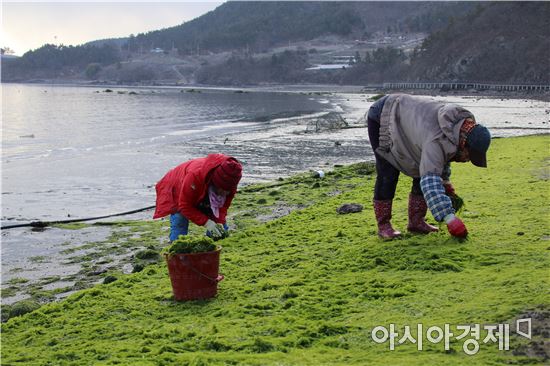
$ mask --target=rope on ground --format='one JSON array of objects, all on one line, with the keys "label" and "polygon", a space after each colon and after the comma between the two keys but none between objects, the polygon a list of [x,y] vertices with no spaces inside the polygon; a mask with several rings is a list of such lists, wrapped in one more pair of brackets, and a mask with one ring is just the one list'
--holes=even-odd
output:
[{"label": "rope on ground", "polygon": [[43,228],[49,226],[59,224],[63,224],[79,222],[90,221],[102,219],[119,216],[123,216],[132,214],[153,209],[157,206],[154,205],[134,210],[113,214],[95,217],[86,218],[78,219],[74,219],[51,221],[37,221],[26,223],[10,225],[2,226],[0,229],[5,230],[14,228],[27,227]]}]

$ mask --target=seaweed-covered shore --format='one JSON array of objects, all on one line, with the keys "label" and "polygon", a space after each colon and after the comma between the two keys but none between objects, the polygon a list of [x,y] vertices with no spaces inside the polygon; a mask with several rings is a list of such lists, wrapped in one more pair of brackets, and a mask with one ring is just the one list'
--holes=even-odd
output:
[{"label": "seaweed-covered shore", "polygon": [[[2,327],[2,359],[4,364],[108,364],[149,365],[216,364],[272,365],[429,364],[470,365],[534,363],[543,364],[550,356],[547,334],[550,312],[548,265],[549,261],[549,136],[545,135],[494,140],[489,153],[489,169],[480,169],[468,164],[454,164],[452,181],[466,203],[462,216],[471,234],[465,243],[449,237],[443,225],[440,232],[425,236],[406,234],[399,240],[385,242],[376,238],[376,226],[370,204],[375,174],[368,163],[335,168],[322,179],[306,174],[246,188],[239,193],[232,209],[234,233],[223,241],[221,271],[226,277],[213,300],[179,303],[173,301],[166,265],[155,257],[165,244],[167,221],[116,224],[133,233],[116,245],[134,241],[134,258],[143,266],[133,274],[97,273],[98,282],[106,282],[75,293],[62,301],[50,303],[36,309],[20,307]],[[511,332],[509,351],[500,351],[497,343],[479,341],[480,349],[474,357],[464,354],[462,341],[452,340],[449,347],[424,341],[424,351],[407,341],[390,352],[387,344],[376,344],[370,335],[373,327],[395,325],[401,336],[404,326],[451,324],[452,328],[462,324],[511,324],[523,317],[533,318],[532,341]],[[407,198],[411,180],[403,176],[399,184],[394,213],[394,225],[403,231],[406,226]],[[366,207],[362,212],[340,216],[335,210],[344,203],[360,203]],[[194,234],[202,234],[202,228],[193,227]]]}]

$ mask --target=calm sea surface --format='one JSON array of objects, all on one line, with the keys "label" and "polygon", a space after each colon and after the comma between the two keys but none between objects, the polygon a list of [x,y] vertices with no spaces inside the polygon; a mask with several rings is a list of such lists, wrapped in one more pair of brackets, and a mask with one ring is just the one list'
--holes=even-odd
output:
[{"label": "calm sea surface", "polygon": [[217,136],[257,130],[268,125],[271,118],[296,114],[308,114],[330,110],[333,106],[320,98],[297,94],[273,93],[237,93],[233,91],[204,90],[200,92],[181,92],[175,89],[113,89],[112,93],[104,92],[105,88],[2,84],[3,121],[2,154],[2,221],[50,220],[70,217],[86,217],[147,206],[154,204],[154,185],[168,169],[186,160],[215,150],[192,148],[197,141],[203,145]]}]

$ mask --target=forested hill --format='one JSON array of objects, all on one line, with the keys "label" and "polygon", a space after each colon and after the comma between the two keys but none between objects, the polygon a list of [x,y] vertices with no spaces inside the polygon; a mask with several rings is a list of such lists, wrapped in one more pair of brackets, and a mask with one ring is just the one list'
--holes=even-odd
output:
[{"label": "forested hill", "polygon": [[512,83],[550,83],[550,2],[516,2],[489,3],[464,17],[452,22],[443,30],[432,34],[424,43],[418,57],[412,59],[412,68],[405,70],[404,76],[411,80],[457,80],[498,81]]},{"label": "forested hill", "polygon": [[[203,16],[177,26],[119,39],[93,41],[81,46],[46,45],[2,65],[2,80],[7,81],[54,78],[77,79],[124,83],[151,83],[237,85],[265,83],[315,83],[368,84],[392,81],[439,81],[517,83],[550,83],[550,2],[380,2],[305,2],[277,1],[269,2],[229,1]],[[339,68],[326,69],[316,68],[320,64],[341,64]]]},{"label": "forested hill", "polygon": [[470,12],[451,18],[446,27],[432,33],[413,52],[406,54],[394,49],[380,49],[372,53],[355,65],[339,75],[340,81],[346,83],[359,83],[393,81],[409,81],[432,82],[446,81],[533,84],[550,84],[550,2],[516,2],[488,2],[476,5]]},{"label": "forested hill", "polygon": [[169,49],[175,47],[182,53],[193,53],[200,49],[212,51],[230,50],[247,47],[254,52],[260,52],[272,46],[289,42],[308,40],[327,35],[334,35],[345,37],[364,38],[372,33],[382,31],[431,31],[446,26],[450,17],[466,13],[476,5],[472,2],[323,2],[318,1],[298,2],[285,1],[261,2],[246,2],[227,2],[216,9],[196,19],[178,26],[138,35],[129,39],[130,48],[137,50],[141,46]]}]

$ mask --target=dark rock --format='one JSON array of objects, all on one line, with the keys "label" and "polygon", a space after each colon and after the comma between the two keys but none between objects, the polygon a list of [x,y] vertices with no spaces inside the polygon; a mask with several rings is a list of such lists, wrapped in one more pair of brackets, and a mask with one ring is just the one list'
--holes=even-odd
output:
[{"label": "dark rock", "polygon": [[355,213],[360,212],[363,210],[363,206],[360,204],[352,203],[348,203],[350,204],[344,204],[337,209],[337,213],[342,214]]},{"label": "dark rock", "polygon": [[109,275],[105,277],[103,281],[103,284],[106,284],[111,283],[117,281],[117,277],[116,277],[112,275]]},{"label": "dark rock", "polygon": [[100,269],[94,270],[87,273],[88,276],[97,276],[102,274],[108,271],[108,269],[106,268],[102,268]]}]

